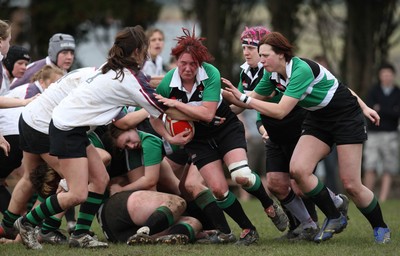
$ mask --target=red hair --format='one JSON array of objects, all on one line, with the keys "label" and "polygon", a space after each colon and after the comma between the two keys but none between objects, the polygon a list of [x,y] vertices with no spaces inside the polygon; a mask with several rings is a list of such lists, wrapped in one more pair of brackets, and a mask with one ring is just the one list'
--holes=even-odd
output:
[{"label": "red hair", "polygon": [[215,58],[210,54],[208,50],[202,43],[205,39],[201,37],[196,38],[195,33],[195,27],[193,27],[193,31],[191,35],[189,30],[185,28],[182,28],[184,35],[176,38],[178,42],[176,46],[171,50],[171,55],[178,59],[184,53],[189,53],[196,62],[200,65],[204,62],[210,62]]}]

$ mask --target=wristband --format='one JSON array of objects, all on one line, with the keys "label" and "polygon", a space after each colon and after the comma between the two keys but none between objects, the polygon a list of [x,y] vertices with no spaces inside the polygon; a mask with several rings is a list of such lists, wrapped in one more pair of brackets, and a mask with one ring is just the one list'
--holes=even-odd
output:
[{"label": "wristband", "polygon": [[246,95],[247,94],[242,94],[240,97],[240,101],[242,101],[244,103],[249,104],[252,98]]}]

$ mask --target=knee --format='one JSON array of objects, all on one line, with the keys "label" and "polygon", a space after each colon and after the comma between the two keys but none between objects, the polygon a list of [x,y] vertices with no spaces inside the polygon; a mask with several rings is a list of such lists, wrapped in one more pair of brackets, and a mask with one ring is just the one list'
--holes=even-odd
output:
[{"label": "knee", "polygon": [[290,164],[290,176],[297,182],[307,179],[308,176],[312,174],[315,167],[305,164],[307,163],[295,161],[291,161]]},{"label": "knee", "polygon": [[351,179],[348,179],[344,178],[343,180],[342,178],[343,187],[345,190],[352,198],[357,196],[359,190],[362,185],[360,182],[358,185],[358,183]]},{"label": "knee", "polygon": [[255,174],[251,172],[251,170],[248,166],[247,160],[241,160],[243,161],[236,162],[229,165],[228,168],[231,175],[232,180],[237,184],[241,185],[244,187],[252,187],[256,182],[256,178]]},{"label": "knee", "polygon": [[285,198],[288,194],[290,185],[285,182],[272,178],[270,179],[268,175],[267,182],[267,187],[270,192],[279,199],[281,199]]}]

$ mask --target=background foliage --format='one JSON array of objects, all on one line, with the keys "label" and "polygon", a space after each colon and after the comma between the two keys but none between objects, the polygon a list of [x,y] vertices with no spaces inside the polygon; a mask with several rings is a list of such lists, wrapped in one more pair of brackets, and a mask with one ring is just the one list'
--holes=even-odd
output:
[{"label": "background foliage", "polygon": [[[294,45],[300,48],[304,46],[303,38],[312,23],[315,27],[312,31],[318,39],[316,47],[322,48],[321,54],[327,58],[330,66],[337,68],[333,71],[350,87],[362,96],[376,80],[376,70],[380,64],[391,59],[390,50],[400,42],[399,24],[400,20],[399,0],[293,0],[289,1],[273,0],[166,0],[144,0],[140,1],[120,0],[116,1],[102,0],[67,1],[31,0],[29,5],[24,8],[14,8],[12,0],[0,0],[0,19],[13,20],[15,25],[14,34],[14,43],[22,44],[28,42],[31,47],[31,55],[36,59],[46,55],[48,39],[52,34],[62,31],[74,35],[78,42],[84,40],[87,33],[94,25],[107,26],[118,21],[121,27],[139,24],[146,28],[156,21],[162,7],[172,3],[180,6],[188,19],[197,20],[200,25],[203,37],[207,38],[206,44],[215,58],[215,63],[223,75],[235,82],[238,78],[238,67],[243,61],[240,50],[236,47],[240,33],[245,26],[269,24],[271,30],[279,31],[289,38]],[[262,4],[268,9],[269,16],[266,21],[254,16],[254,8]],[[23,18],[16,18],[20,12],[24,12]]]}]

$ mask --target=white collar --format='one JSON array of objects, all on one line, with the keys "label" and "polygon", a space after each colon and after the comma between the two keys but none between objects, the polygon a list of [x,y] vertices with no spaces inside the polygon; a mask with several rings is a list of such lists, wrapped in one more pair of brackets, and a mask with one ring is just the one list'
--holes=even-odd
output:
[{"label": "white collar", "polygon": [[[178,67],[177,67],[174,72],[173,75],[170,85],[170,87],[176,87],[183,91],[184,90],[182,82],[179,74]],[[197,76],[196,74],[195,84],[198,85],[204,80],[208,79],[208,76],[205,70],[201,65],[198,69]]]}]

